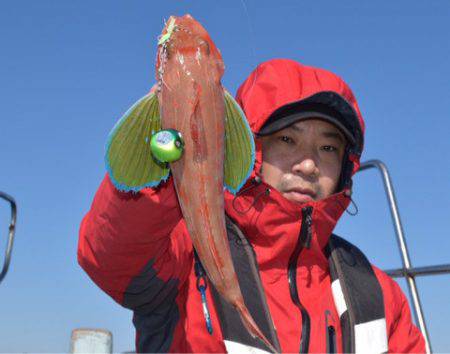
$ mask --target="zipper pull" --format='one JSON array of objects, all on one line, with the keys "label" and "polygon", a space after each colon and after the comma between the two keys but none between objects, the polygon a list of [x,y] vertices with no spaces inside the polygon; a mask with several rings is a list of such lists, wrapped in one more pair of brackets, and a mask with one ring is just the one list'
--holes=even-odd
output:
[{"label": "zipper pull", "polygon": [[195,250],[194,251],[194,262],[195,260],[194,267],[195,275],[197,279],[196,284],[197,290],[200,292],[203,311],[203,313],[205,320],[206,327],[209,334],[213,334],[213,329],[208,305],[206,296],[207,282],[207,278],[206,273],[203,267]]},{"label": "zipper pull", "polygon": [[198,277],[197,280],[197,290],[200,292],[201,296],[202,305],[204,318],[205,318],[205,322],[208,333],[211,334],[213,333],[213,329],[209,310],[206,296],[206,292],[207,286],[206,277],[202,276],[204,277]]},{"label": "zipper pull", "polygon": [[302,208],[302,228],[301,226],[302,234],[302,243],[303,247],[309,249],[311,244],[312,236],[312,228],[311,230],[312,222],[312,215],[313,207],[309,206],[307,207]]}]

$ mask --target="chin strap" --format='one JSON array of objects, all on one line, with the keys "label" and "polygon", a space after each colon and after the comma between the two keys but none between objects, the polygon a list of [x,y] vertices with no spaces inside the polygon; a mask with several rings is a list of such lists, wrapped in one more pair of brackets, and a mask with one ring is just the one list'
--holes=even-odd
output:
[{"label": "chin strap", "polygon": [[252,202],[246,209],[242,210],[238,208],[237,208],[235,203],[238,197],[248,191],[256,187],[262,183],[261,177],[257,176],[251,180],[251,185],[247,187],[242,189],[237,193],[233,199],[232,204],[234,210],[240,214],[246,214],[256,203],[262,196],[271,194],[270,193],[270,189],[268,188],[261,192],[257,195],[256,196]]},{"label": "chin strap", "polygon": [[352,198],[352,189],[346,189],[344,193],[344,195],[350,199],[351,205],[353,205],[354,211],[349,211],[348,208],[349,207],[345,208],[345,212],[352,216],[356,216],[357,215],[359,211],[358,207],[356,203]]}]

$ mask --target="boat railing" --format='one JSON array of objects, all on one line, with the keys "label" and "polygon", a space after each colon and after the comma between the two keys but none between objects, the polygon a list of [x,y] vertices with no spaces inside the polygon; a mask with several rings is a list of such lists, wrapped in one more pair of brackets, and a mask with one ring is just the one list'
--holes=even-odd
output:
[{"label": "boat railing", "polygon": [[446,264],[421,267],[412,267],[408,250],[405,236],[401,221],[397,202],[395,196],[393,185],[387,168],[385,164],[379,160],[370,160],[361,164],[359,172],[374,168],[380,172],[383,182],[385,191],[388,201],[391,215],[396,235],[403,266],[402,268],[386,270],[385,272],[392,277],[403,277],[406,279],[410,296],[413,303],[413,314],[418,325],[425,339],[427,353],[432,353],[431,345],[423,311],[415,279],[418,276],[445,274],[450,273],[450,264]]}]

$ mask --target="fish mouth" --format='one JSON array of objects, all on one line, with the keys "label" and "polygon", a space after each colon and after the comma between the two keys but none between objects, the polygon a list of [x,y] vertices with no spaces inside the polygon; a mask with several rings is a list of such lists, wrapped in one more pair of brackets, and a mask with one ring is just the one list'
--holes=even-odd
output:
[{"label": "fish mouth", "polygon": [[197,48],[198,47],[203,48],[209,54],[209,46],[205,34],[201,29],[203,29],[199,23],[191,16],[188,14],[181,17],[171,16],[167,22],[159,41],[158,44],[165,44],[167,48],[165,49],[173,49],[173,47],[177,47],[177,49]]},{"label": "fish mouth", "polygon": [[190,37],[186,36],[186,32],[189,32],[189,29],[187,29],[182,25],[177,26],[171,39],[168,42],[167,49],[172,55],[176,52],[184,53],[185,52],[195,52],[201,50],[203,54],[210,55],[210,47],[206,39],[200,34],[192,34]]}]

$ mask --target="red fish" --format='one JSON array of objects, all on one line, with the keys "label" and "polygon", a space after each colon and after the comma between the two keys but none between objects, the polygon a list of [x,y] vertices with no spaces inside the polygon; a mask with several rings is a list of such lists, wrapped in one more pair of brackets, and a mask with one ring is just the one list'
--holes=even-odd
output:
[{"label": "red fish", "polygon": [[[180,131],[185,141],[184,157],[170,165],[183,215],[194,246],[209,278],[221,295],[238,310],[244,323],[252,335],[260,338],[271,347],[269,343],[255,323],[244,303],[230,254],[225,223],[223,190],[224,184],[225,128],[225,109],[224,90],[220,81],[224,71],[224,65],[219,51],[204,28],[189,15],[176,18],[171,16],[161,39],[166,33],[170,36],[161,46],[159,50],[157,72],[159,76],[160,88],[158,95],[162,120],[162,128],[172,128]],[[173,22],[174,28],[168,28]]]},{"label": "red fish", "polygon": [[[253,167],[254,151],[253,137],[245,117],[236,102],[224,89],[221,83],[224,67],[221,55],[205,29],[189,15],[181,17],[170,17],[159,39],[156,72],[158,84],[154,91],[140,100],[130,109],[116,126],[111,134],[107,149],[107,167],[116,188],[137,191],[145,187],[155,186],[168,177],[170,167],[182,213],[194,247],[207,273],[208,277],[222,297],[235,307],[250,334],[261,339],[271,350],[276,351],[254,321],[244,302],[230,253],[226,229],[224,206],[224,187],[235,193],[245,182]],[[180,159],[165,166],[149,158],[149,148],[148,139],[161,128],[178,130],[184,141],[184,153]]]}]

